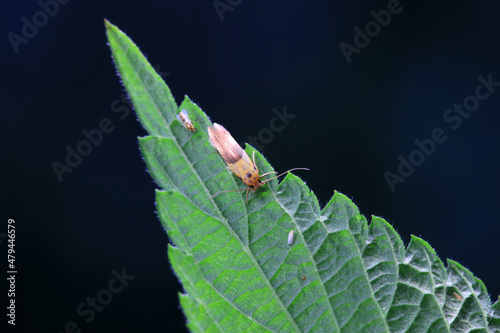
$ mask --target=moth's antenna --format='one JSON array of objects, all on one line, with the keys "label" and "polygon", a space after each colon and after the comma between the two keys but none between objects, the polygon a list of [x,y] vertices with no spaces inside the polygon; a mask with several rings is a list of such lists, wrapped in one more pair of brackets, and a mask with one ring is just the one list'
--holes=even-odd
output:
[{"label": "moth's antenna", "polygon": [[[305,170],[309,171],[311,169],[305,168],[292,168],[278,175],[268,179],[264,180],[263,183],[265,183],[271,180],[279,177],[291,171],[298,170]],[[263,175],[261,175],[261,177],[269,174],[274,172],[270,172]],[[276,173],[275,171],[274,173]]]}]

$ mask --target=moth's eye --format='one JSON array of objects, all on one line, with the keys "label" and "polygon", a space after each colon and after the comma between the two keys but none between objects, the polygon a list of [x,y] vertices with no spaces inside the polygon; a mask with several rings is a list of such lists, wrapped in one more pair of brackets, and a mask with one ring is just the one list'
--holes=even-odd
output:
[{"label": "moth's eye", "polygon": [[252,173],[251,172],[247,172],[246,176],[247,178],[251,178],[252,177]]}]

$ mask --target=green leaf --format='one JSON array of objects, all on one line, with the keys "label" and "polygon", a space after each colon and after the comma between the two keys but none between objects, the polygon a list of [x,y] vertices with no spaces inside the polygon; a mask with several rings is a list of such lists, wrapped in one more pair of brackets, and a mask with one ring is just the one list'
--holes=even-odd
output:
[{"label": "green leaf", "polygon": [[[168,249],[169,259],[186,292],[179,297],[191,332],[393,332],[500,332],[500,306],[498,300],[493,306],[482,282],[460,264],[449,260],[447,269],[427,242],[413,236],[407,249],[393,227],[380,217],[372,217],[370,225],[348,197],[336,192],[325,208],[321,209],[315,196],[300,178],[289,173],[280,184],[277,178],[250,194],[247,205],[245,191],[225,193],[212,197],[216,192],[246,188],[244,184],[231,172],[219,154],[208,142],[207,127],[212,124],[203,111],[186,96],[178,108],[169,89],[129,38],[106,20],[107,35],[117,69],[133,103],[139,118],[149,135],[138,140],[150,174],[161,189],[156,192],[157,213],[173,244]],[[176,118],[176,114],[184,108],[195,122],[196,133],[189,132]],[[272,168],[259,152],[247,145],[246,150],[250,157],[255,152],[256,163],[261,173],[272,172]],[[295,231],[295,242],[288,246],[287,239],[290,229]]]}]

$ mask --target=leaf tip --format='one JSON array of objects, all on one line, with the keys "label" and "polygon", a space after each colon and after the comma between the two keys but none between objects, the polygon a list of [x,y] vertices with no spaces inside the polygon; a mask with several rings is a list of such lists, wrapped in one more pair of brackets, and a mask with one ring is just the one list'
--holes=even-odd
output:
[{"label": "leaf tip", "polygon": [[114,26],[114,25],[109,22],[109,20],[108,20],[105,18],[104,17],[104,22],[105,28],[109,30],[110,29]]}]

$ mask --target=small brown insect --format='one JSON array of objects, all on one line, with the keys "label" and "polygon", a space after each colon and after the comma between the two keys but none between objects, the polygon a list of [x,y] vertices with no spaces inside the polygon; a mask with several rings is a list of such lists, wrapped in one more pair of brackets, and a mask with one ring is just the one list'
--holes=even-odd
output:
[{"label": "small brown insect", "polygon": [[463,300],[463,299],[458,293],[454,292],[453,291],[454,296],[459,300]]},{"label": "small brown insect", "polygon": [[196,130],[196,129],[191,121],[189,116],[186,110],[184,109],[182,109],[176,116],[178,120],[182,123],[184,127],[192,132],[195,132]]},{"label": "small brown insect", "polygon": [[302,280],[306,280],[306,277],[304,276],[302,276]]},{"label": "small brown insect", "polygon": [[293,170],[310,170],[306,168],[295,168],[288,170],[281,174],[263,181],[261,178],[270,174],[275,174],[278,172],[271,172],[260,175],[257,167],[255,163],[255,152],[253,153],[253,162],[247,154],[234,139],[228,131],[222,126],[216,123],[214,123],[213,127],[208,127],[210,142],[214,148],[218,151],[229,167],[248,187],[247,189],[222,191],[218,192],[211,196],[212,197],[224,192],[247,191],[246,199],[248,204],[248,195],[249,191],[254,192],[260,187],[272,179],[279,177]]}]

